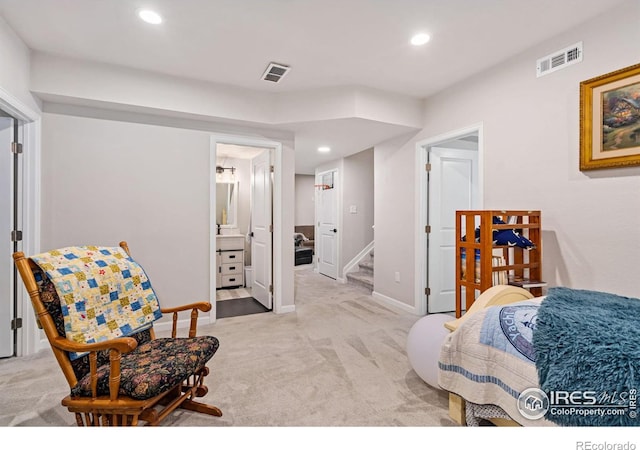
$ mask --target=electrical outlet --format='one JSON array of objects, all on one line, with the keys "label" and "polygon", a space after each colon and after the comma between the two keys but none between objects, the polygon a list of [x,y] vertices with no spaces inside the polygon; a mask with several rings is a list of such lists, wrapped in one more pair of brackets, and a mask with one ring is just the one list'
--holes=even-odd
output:
[{"label": "electrical outlet", "polygon": [[395,282],[399,283],[400,281],[400,272],[395,272]]}]

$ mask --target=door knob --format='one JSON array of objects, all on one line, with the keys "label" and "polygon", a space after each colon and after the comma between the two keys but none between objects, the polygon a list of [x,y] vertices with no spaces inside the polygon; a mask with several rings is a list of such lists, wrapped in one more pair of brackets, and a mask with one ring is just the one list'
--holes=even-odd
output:
[{"label": "door knob", "polygon": [[335,233],[337,233],[337,229],[335,228],[330,231],[333,231]]}]

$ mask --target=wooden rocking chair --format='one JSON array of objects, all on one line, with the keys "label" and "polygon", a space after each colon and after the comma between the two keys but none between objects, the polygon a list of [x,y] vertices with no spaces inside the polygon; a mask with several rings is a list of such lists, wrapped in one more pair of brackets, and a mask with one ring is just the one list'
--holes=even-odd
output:
[{"label": "wooden rocking chair", "polygon": [[[121,337],[102,342],[85,344],[66,339],[64,320],[57,290],[36,263],[21,252],[15,252],[13,258],[32,302],[39,327],[44,330],[53,352],[71,389],[71,393],[62,400],[62,405],[75,414],[77,426],[116,426],[157,425],[177,407],[219,417],[223,414],[217,407],[194,401],[194,397],[206,396],[208,389],[202,382],[210,370],[205,366],[218,349],[218,339],[211,336],[196,337],[198,311],[206,312],[212,308],[210,302],[200,302],[172,308],[160,308],[161,313],[173,315],[171,338],[156,338],[152,327],[128,337]],[[187,337],[177,338],[178,313],[190,310],[190,325]],[[86,354],[80,358],[71,360],[70,353]],[[127,243],[123,241],[119,246],[129,255]]]}]

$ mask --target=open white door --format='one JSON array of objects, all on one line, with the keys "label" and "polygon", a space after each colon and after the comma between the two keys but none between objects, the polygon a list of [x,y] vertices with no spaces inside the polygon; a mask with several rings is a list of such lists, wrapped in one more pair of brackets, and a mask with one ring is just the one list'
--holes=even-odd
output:
[{"label": "open white door", "polygon": [[427,304],[428,314],[455,311],[455,211],[476,209],[478,205],[478,152],[473,150],[431,147],[428,154],[431,167],[428,184],[428,223],[432,229],[428,236],[428,284],[430,291]]},{"label": "open white door", "polygon": [[16,212],[14,208],[14,183],[15,177],[14,166],[17,162],[17,156],[12,153],[11,144],[14,140],[15,120],[9,117],[0,116],[0,357],[8,357],[14,355],[14,332],[11,326],[11,322],[14,317],[14,268],[12,254],[17,249],[10,238],[12,230],[14,230],[14,217]]},{"label": "open white door", "polygon": [[268,309],[272,309],[272,294],[271,290],[272,282],[272,208],[270,151],[266,150],[259,155],[253,158],[251,163],[252,171],[251,194],[252,209],[251,218],[251,255],[253,270],[252,296]]},{"label": "open white door", "polygon": [[318,272],[333,279],[337,279],[338,271],[338,231],[337,227],[338,211],[337,185],[338,171],[335,169],[330,171],[319,173],[316,177],[316,183],[318,185],[316,204],[316,219],[318,228],[315,234],[316,238],[316,248],[318,255]]}]

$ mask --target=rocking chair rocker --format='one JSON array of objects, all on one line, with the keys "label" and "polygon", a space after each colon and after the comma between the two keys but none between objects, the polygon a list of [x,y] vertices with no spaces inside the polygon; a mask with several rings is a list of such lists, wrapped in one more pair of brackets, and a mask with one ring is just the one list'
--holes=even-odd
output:
[{"label": "rocking chair rocker", "polygon": [[[218,339],[212,336],[196,337],[198,311],[207,312],[212,308],[210,302],[199,302],[171,308],[160,308],[156,301],[155,319],[164,313],[173,315],[171,338],[156,338],[152,323],[141,331],[126,333],[121,337],[107,339],[81,336],[70,333],[69,316],[70,294],[60,295],[59,288],[50,278],[53,272],[73,275],[84,282],[77,285],[100,289],[98,293],[117,298],[116,303],[108,312],[127,316],[140,311],[149,312],[148,305],[138,309],[138,303],[128,296],[117,297],[117,293],[103,291],[99,277],[86,277],[86,273],[73,273],[76,269],[56,270],[50,265],[35,262],[41,255],[28,258],[21,252],[15,252],[13,258],[33,305],[39,327],[43,329],[71,390],[70,394],[60,402],[75,414],[77,426],[116,426],[157,425],[177,407],[219,417],[223,415],[219,408],[193,400],[207,394],[208,390],[203,382],[210,369],[206,365],[218,349]],[[128,270],[128,266],[140,267],[130,258],[127,243],[122,241],[119,247],[106,250],[100,256],[115,254],[117,264],[107,265],[105,269],[123,273],[117,285],[127,284],[136,289],[146,284]],[[187,337],[177,338],[178,313],[190,311],[190,325]],[[78,258],[72,254],[54,251],[47,253],[71,259]],[[131,323],[131,317],[111,317],[110,324],[123,320]],[[84,254],[85,267],[100,268]],[[97,309],[86,309],[86,317],[93,317]],[[105,247],[73,247],[99,251]],[[83,314],[82,306],[76,309]],[[141,270],[143,281],[146,276]],[[126,324],[122,329],[129,330]]]}]

